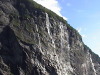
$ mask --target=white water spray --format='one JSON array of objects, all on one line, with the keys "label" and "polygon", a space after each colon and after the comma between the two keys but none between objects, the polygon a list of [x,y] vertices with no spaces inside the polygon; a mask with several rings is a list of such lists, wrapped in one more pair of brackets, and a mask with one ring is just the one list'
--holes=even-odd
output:
[{"label": "white water spray", "polygon": [[54,40],[51,34],[50,33],[50,27],[51,25],[49,21],[49,17],[47,13],[46,14],[46,23],[47,31],[49,35],[51,40],[52,40],[52,45],[54,48],[55,50],[55,45]]}]

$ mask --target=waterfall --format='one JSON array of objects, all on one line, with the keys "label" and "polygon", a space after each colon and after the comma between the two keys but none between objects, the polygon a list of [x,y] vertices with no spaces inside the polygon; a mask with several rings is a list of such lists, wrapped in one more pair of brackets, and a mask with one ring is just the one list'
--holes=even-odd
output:
[{"label": "waterfall", "polygon": [[[87,62],[89,65],[91,62],[91,65],[94,72],[94,75],[97,75],[96,72],[93,61],[90,53],[89,52],[88,50],[88,54],[87,57],[88,55],[87,59],[88,58]],[[88,72],[88,71],[87,70],[87,72]],[[90,62],[90,63],[89,63],[89,62]]]},{"label": "waterfall", "polygon": [[94,73],[94,75],[97,75],[96,72],[94,65],[94,64],[91,58],[91,53],[90,56],[90,62],[91,62]]},{"label": "waterfall", "polygon": [[[38,43],[40,51],[41,51],[41,44],[40,37],[39,33],[37,34],[38,38]],[[36,24],[35,27],[36,25],[36,30],[38,33],[38,28]]]},{"label": "waterfall", "polygon": [[38,33],[39,44],[39,48],[41,51],[41,43],[39,34]]},{"label": "waterfall", "polygon": [[54,48],[55,50],[55,45],[54,40],[51,34],[50,33],[50,27],[51,25],[49,21],[49,17],[47,13],[46,14],[46,23],[47,31],[51,40],[52,40],[52,45]]},{"label": "waterfall", "polygon": [[[65,75],[67,75],[70,71],[71,72],[73,73],[73,69],[70,62],[70,54],[69,56],[70,50],[69,41],[68,37],[69,38],[68,36],[67,29],[66,25],[65,28],[63,24],[61,21],[59,26],[60,30],[60,36],[61,40],[60,38],[61,42],[60,45],[61,43],[61,51],[60,56],[63,57],[63,55],[66,55],[61,53],[65,53],[63,52],[63,48],[65,48],[66,46],[67,51],[66,49],[67,53],[66,57],[67,61],[66,64],[62,64],[65,65],[67,65],[67,67],[65,66],[63,66],[64,72]],[[61,61],[64,61],[62,59],[61,57]],[[66,29],[66,30],[65,31],[65,29]],[[65,73],[66,71],[66,74]]]},{"label": "waterfall", "polygon": [[89,74],[88,71],[89,66],[90,62],[90,58],[89,51],[86,56],[86,60],[85,61],[82,65],[83,71],[83,75],[88,75]]},{"label": "waterfall", "polygon": [[51,37],[50,32],[50,26],[48,14],[46,12],[46,23],[47,31],[50,37]]},{"label": "waterfall", "polygon": [[63,25],[60,21],[60,26],[61,34],[60,32],[61,38],[61,50],[63,47],[64,38],[63,40],[64,35],[64,32]]},{"label": "waterfall", "polygon": [[[61,44],[60,42],[61,46],[61,51],[63,51],[63,47],[64,49],[66,46],[67,52],[67,56],[69,60],[70,58],[69,52],[70,54],[70,52],[69,39],[68,40],[69,36],[68,38],[67,28],[63,26],[63,25],[60,21],[60,27],[59,25],[60,31]],[[62,53],[64,52],[60,52]],[[65,31],[65,29],[66,29],[66,30]]]},{"label": "waterfall", "polygon": [[84,62],[82,65],[83,71],[83,75],[88,75],[87,66],[88,62],[87,64],[87,60],[85,64]]}]

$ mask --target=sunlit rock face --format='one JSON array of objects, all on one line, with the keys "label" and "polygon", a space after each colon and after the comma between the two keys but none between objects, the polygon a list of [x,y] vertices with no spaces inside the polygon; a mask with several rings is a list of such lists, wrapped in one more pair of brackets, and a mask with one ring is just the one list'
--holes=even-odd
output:
[{"label": "sunlit rock face", "polygon": [[38,7],[40,6],[34,2],[33,2],[30,0],[0,0],[0,75],[100,75],[100,58],[89,49],[82,41],[81,37],[78,32],[66,23],[59,19],[60,17],[55,16],[55,13],[52,12],[46,9],[46,11],[43,10],[46,8],[42,9],[41,8],[42,6]]}]

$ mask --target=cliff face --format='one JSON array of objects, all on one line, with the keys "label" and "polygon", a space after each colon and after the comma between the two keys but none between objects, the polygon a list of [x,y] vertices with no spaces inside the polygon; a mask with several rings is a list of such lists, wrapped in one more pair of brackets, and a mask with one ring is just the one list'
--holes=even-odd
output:
[{"label": "cliff face", "polygon": [[62,18],[58,16],[54,13],[47,9],[30,0],[0,0],[0,75],[100,75],[100,58],[89,49],[82,41],[81,37],[75,29],[74,29],[66,23],[65,22]]}]

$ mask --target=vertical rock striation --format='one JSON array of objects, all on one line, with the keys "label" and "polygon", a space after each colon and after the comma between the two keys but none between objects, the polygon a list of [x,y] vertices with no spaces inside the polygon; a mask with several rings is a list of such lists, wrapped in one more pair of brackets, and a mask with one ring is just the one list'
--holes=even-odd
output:
[{"label": "vertical rock striation", "polygon": [[74,29],[61,18],[51,11],[45,8],[31,0],[0,0],[0,75],[100,75],[100,60],[99,56],[93,53],[83,42],[81,37],[78,32]]}]

